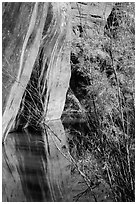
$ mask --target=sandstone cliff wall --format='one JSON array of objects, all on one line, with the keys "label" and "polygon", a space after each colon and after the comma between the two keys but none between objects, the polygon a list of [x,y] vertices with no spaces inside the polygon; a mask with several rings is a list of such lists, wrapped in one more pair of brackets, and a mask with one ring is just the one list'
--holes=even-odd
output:
[{"label": "sandstone cliff wall", "polygon": [[43,122],[60,118],[63,110],[66,98],[66,93],[68,89],[71,72],[70,67],[70,41],[81,40],[82,33],[82,29],[86,30],[86,35],[92,37],[92,32],[95,24],[99,24],[102,28],[102,31],[108,17],[112,9],[112,3],[99,3],[83,2],[61,3],[57,2],[43,3],[27,3],[3,3],[2,7],[2,44],[3,64],[2,72],[3,92],[2,90],[3,110],[3,119],[2,123],[3,133],[3,137],[5,137],[11,129],[25,128],[29,126],[38,127]]},{"label": "sandstone cliff wall", "polygon": [[[3,71],[3,118],[2,123],[3,135],[4,139],[12,127],[17,127],[16,118],[18,114],[18,120],[23,114],[25,109],[27,117],[32,117],[30,108],[38,109],[36,102],[40,101],[42,108],[38,111],[42,111],[42,116],[47,120],[57,119],[60,118],[64,106],[66,93],[68,87],[70,76],[69,56],[70,48],[69,50],[70,38],[70,7],[69,3],[40,3],[38,2],[34,3],[3,3],[3,22],[2,26],[3,30]],[[37,100],[28,100],[28,106],[27,111],[24,107],[27,95],[28,93],[31,99],[34,91],[36,97],[42,97]],[[31,85],[31,91],[27,88]],[[33,83],[29,80],[33,78]],[[35,87],[32,86],[35,81]],[[40,91],[37,94],[36,89]]]}]

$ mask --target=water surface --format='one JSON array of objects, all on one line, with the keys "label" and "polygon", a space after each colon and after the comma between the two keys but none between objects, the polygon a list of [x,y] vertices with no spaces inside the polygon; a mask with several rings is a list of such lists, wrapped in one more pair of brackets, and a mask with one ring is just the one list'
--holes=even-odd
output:
[{"label": "water surface", "polygon": [[[57,121],[52,121],[47,124],[45,133],[33,133],[26,130],[24,133],[12,133],[8,135],[7,139],[3,148],[3,167],[2,171],[3,175],[3,186],[2,190],[3,196],[3,201],[16,202],[22,202],[24,201],[29,202],[42,201],[49,202],[47,201],[65,202],[67,201],[72,202],[76,200],[76,196],[83,192],[88,188],[84,181],[82,176],[79,173],[74,167],[71,160],[69,152],[68,137],[69,137],[68,133],[69,132],[65,133],[64,128],[60,120],[55,120]],[[89,191],[79,198],[79,201],[94,202],[95,200],[91,192]],[[99,188],[94,189],[98,201],[101,201],[104,190],[104,186],[100,186]],[[70,126],[66,125],[67,129]]]}]

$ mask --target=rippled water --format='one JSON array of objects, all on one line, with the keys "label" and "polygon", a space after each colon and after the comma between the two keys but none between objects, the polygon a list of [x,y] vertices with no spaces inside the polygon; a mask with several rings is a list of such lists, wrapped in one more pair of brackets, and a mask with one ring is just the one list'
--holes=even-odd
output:
[{"label": "rippled water", "polygon": [[[56,202],[65,201],[74,201],[74,197],[82,191],[83,191],[87,188],[81,176],[78,172],[72,173],[72,162],[70,162],[71,159],[69,154],[67,140],[63,125],[60,120],[56,120],[58,121],[53,121],[47,124],[47,129],[46,133],[40,134],[31,133],[27,132],[21,133],[12,133],[8,135],[5,145],[3,147],[3,171],[2,169],[3,177],[3,201],[17,202],[28,201],[58,201]],[[89,194],[89,196],[84,197],[82,201],[89,201],[93,202],[95,201],[93,196]],[[102,189],[98,190],[97,194],[102,194]]]}]

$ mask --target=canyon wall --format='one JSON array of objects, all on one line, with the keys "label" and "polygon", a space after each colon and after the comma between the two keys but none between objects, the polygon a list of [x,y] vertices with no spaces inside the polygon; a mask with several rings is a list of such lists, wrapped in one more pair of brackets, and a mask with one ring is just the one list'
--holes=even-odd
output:
[{"label": "canyon wall", "polygon": [[[73,194],[77,192],[77,184],[79,187],[79,180],[75,182],[70,180],[72,162],[75,167],[75,163],[69,152],[69,148],[67,143],[68,139],[61,121],[61,117],[64,107],[71,74],[70,60],[70,42],[81,41],[83,31],[82,28],[85,28],[88,35],[92,38],[95,23],[99,23],[102,31],[111,9],[110,4],[102,3],[58,3],[42,3],[39,2],[35,3],[3,3],[2,14],[2,26],[3,30],[2,49],[3,58],[2,65],[2,82],[3,118],[2,123],[4,148],[3,149],[3,202],[29,201],[33,202],[38,201],[73,201]],[[38,130],[42,128],[46,129],[45,133],[40,134],[28,131],[30,127]],[[71,98],[78,106],[82,111],[82,107],[76,96],[72,94]],[[23,133],[14,132],[8,135],[8,132],[25,129]],[[74,81],[78,81],[77,77]]]},{"label": "canyon wall", "polygon": [[[33,118],[35,121],[47,120],[57,119],[61,117],[64,106],[66,94],[68,88],[70,77],[70,67],[69,63],[70,49],[70,16],[70,3],[43,3],[37,2],[35,3],[3,3],[2,7],[2,30],[3,28],[2,37],[2,51],[3,57],[2,66],[3,64],[2,73],[2,77],[3,89],[2,93],[3,105],[3,118],[2,122],[3,138],[5,138],[11,129],[18,128],[21,122],[23,127],[32,120],[27,118]],[[40,117],[36,117],[39,113]]]},{"label": "canyon wall", "polygon": [[92,33],[96,24],[99,24],[102,32],[108,17],[112,9],[112,3],[101,3],[83,2],[61,3],[57,2],[41,3],[40,2],[32,3],[18,2],[20,3],[2,3],[2,58],[2,86],[3,118],[2,122],[3,138],[5,138],[9,131],[25,128],[30,126],[34,128],[39,129],[47,121],[58,119],[61,117],[65,102],[71,74],[70,63],[70,42],[73,41],[80,42],[83,34],[83,29],[86,30],[87,37],[92,37]]}]

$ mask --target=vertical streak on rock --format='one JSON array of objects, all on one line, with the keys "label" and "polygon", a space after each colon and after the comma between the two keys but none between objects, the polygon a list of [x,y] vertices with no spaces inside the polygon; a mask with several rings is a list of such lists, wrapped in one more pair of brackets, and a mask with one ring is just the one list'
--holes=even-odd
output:
[{"label": "vertical streak on rock", "polygon": [[[47,13],[47,4],[42,4],[41,6],[41,10],[40,19],[37,12],[38,10],[39,3],[36,3],[32,14],[28,30],[22,49],[22,52],[20,60],[20,67],[16,78],[20,80],[15,81],[11,88],[11,90],[7,101],[5,110],[3,114],[2,127],[4,140],[10,129],[13,124],[19,109],[23,94],[26,88],[28,82],[30,78],[33,67],[37,56],[40,44],[40,42],[45,21]],[[33,39],[33,43],[32,43],[28,46],[27,46],[29,38],[33,31],[34,27],[34,26],[37,22],[38,24],[35,38]],[[39,19],[39,23],[35,20],[38,18]]]},{"label": "vertical streak on rock", "polygon": [[22,73],[23,60],[25,51],[27,44],[29,38],[33,31],[35,24],[37,15],[38,3],[36,3],[34,7],[32,15],[29,26],[25,39],[23,44],[22,51],[20,59],[20,63],[19,70],[17,78],[18,82],[20,78]]},{"label": "vertical streak on rock", "polygon": [[[70,52],[71,24],[70,20],[71,12],[70,3],[61,3],[58,2],[54,3],[35,3],[33,9],[32,14],[28,13],[31,16],[29,21],[28,15],[26,18],[29,22],[27,27],[22,46],[19,47],[20,55],[18,60],[14,59],[14,63],[16,66],[16,81],[14,78],[14,83],[10,86],[10,90],[8,94],[8,99],[6,99],[5,109],[3,115],[3,137],[5,138],[9,131],[10,131],[11,127],[15,127],[15,120],[17,115],[20,111],[20,106],[22,101],[23,94],[29,92],[29,94],[35,95],[32,90],[27,89],[27,84],[33,87],[32,76],[37,77],[36,83],[36,89],[40,90],[40,95],[36,96],[41,98],[40,104],[42,108],[39,110],[46,121],[60,118],[64,107],[66,96],[67,89],[68,89],[71,71],[70,66]],[[13,33],[16,28],[16,26],[20,27],[22,22],[17,21],[13,30]],[[26,105],[31,104],[27,107],[34,107],[33,101],[27,101]],[[13,37],[16,38],[16,35],[21,35],[15,33]],[[29,3],[24,5],[26,6],[30,7]],[[22,110],[21,114],[23,115],[25,113]],[[33,117],[33,113],[29,114]],[[33,74],[38,71],[38,74]],[[13,41],[12,37],[10,40]],[[10,46],[9,47],[6,49],[10,49]],[[17,43],[15,39],[13,40]],[[16,8],[16,2],[15,5]]]},{"label": "vertical streak on rock", "polygon": [[51,53],[47,55],[48,57],[48,67],[46,75],[47,90],[46,94],[44,107],[45,111],[45,120],[50,120],[59,119],[61,116],[64,107],[66,96],[67,89],[68,89],[71,71],[70,66],[70,43],[71,37],[70,33],[71,31],[70,18],[71,12],[70,14],[71,9],[69,3],[53,3],[53,10],[55,25],[56,27],[55,34],[51,39],[50,43],[53,44],[52,50],[49,46],[49,50],[47,50],[47,52]]}]

